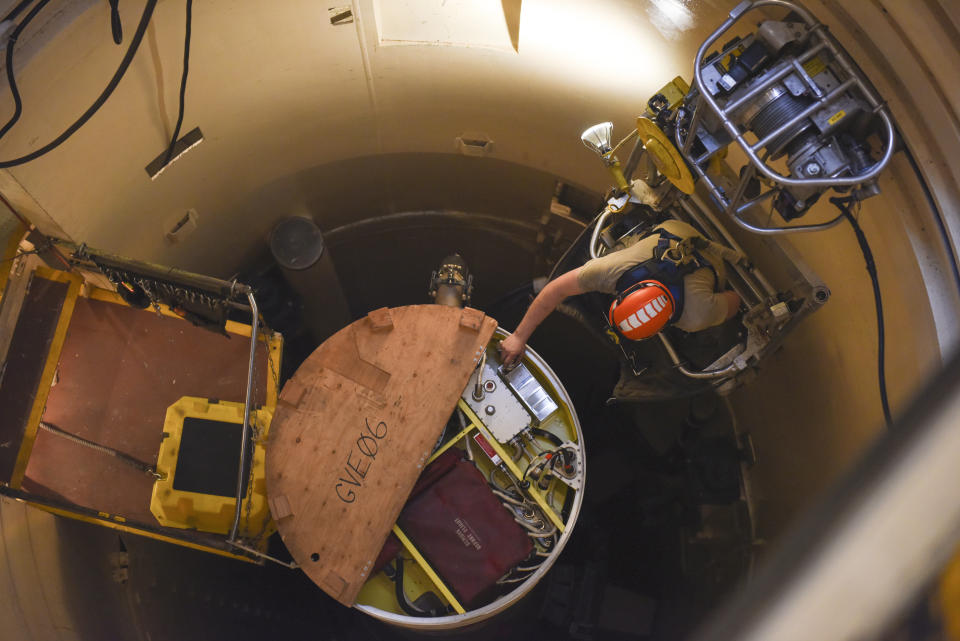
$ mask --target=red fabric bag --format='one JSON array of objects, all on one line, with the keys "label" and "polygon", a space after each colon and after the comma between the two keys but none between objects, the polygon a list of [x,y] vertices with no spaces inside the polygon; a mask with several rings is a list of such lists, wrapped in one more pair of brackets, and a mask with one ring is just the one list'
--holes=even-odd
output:
[{"label": "red fabric bag", "polygon": [[484,476],[471,462],[460,459],[443,475],[410,499],[401,513],[398,524],[465,607],[470,608],[483,600],[495,586],[496,581],[510,569],[528,557],[533,550],[533,543],[522,527],[514,521],[513,516],[491,491]]},{"label": "red fabric bag", "polygon": [[[492,493],[482,473],[471,463],[463,459],[459,450],[451,448],[429,465],[420,476],[398,520],[398,524],[465,607],[472,607],[494,588],[496,580],[531,554],[534,545],[525,530],[514,521],[512,515]],[[403,545],[391,532],[374,566],[374,572],[378,571],[398,554]]]}]

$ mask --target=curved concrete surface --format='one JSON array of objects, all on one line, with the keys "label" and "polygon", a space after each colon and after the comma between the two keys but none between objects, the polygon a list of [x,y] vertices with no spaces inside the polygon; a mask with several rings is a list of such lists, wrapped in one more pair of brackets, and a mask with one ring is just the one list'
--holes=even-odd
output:
[{"label": "curved concrete surface", "polygon": [[[183,41],[183,1],[160,2],[142,47],[115,94],[93,119],[60,148],[38,160],[0,173],[0,191],[43,230],[113,252],[226,277],[264,252],[266,235],[279,218],[309,214],[331,239],[331,250],[354,314],[385,304],[421,299],[429,271],[446,252],[460,248],[477,276],[478,294],[489,302],[546,271],[544,237],[569,243],[577,228],[547,214],[556,180],[578,187],[589,201],[607,188],[607,174],[577,138],[584,126],[610,119],[624,135],[648,96],[675,75],[690,76],[693,52],[735,2],[658,0],[516,0],[438,3],[425,0],[353,0],[354,21],[333,26],[327,6],[306,0],[275,2],[212,0],[196,3],[184,132],[199,125],[206,139],[152,182],[143,168],[164,149],[175,121]],[[959,234],[960,89],[954,81],[960,68],[958,13],[948,0],[841,2],[810,0],[806,5],[828,24],[887,99],[918,172],[902,152],[881,179],[882,195],[865,202],[860,219],[876,256],[886,312],[888,385],[894,413],[903,408],[957,342],[960,289],[953,261]],[[752,474],[760,536],[774,540],[800,511],[826,490],[881,429],[873,301],[862,258],[850,228],[841,226],[818,234],[791,237],[793,244],[834,293],[828,305],[807,320],[761,370],[758,380],[731,397],[741,428],[752,432],[763,458]],[[10,639],[86,639],[169,638],[179,627],[163,628],[163,609],[181,598],[233,613],[256,607],[237,596],[229,604],[205,587],[188,598],[172,572],[168,583],[120,590],[113,576],[123,552],[117,534],[59,520],[4,500],[0,508],[4,548],[0,555],[0,615]],[[126,39],[120,48],[110,41],[108,4],[53,2],[48,22],[23,34],[17,77],[24,100],[23,120],[0,143],[0,158],[16,157],[52,139],[92,102],[117,66],[144,2],[120,2]],[[129,562],[198,564],[205,576],[242,575],[246,567],[124,536]],[[165,228],[189,209],[198,211],[199,228],[177,245],[164,241]],[[488,19],[519,7],[517,50]],[[488,137],[494,145],[486,158],[458,155],[458,137]],[[427,24],[445,23],[456,45],[442,45]],[[271,612],[303,622],[312,615],[279,604]],[[427,10],[441,12],[419,26],[403,18]],[[157,599],[155,608],[129,604],[130,594]],[[294,584],[288,602],[303,605]],[[754,239],[732,230],[749,250]],[[230,621],[260,621],[248,613]],[[454,218],[422,212],[460,212]]]}]

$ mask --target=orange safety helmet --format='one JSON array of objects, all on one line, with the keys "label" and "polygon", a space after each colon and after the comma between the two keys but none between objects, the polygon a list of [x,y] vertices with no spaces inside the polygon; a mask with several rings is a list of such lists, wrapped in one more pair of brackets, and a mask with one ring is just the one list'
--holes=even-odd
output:
[{"label": "orange safety helmet", "polygon": [[674,297],[666,286],[655,280],[644,280],[635,284],[617,296],[611,304],[608,317],[610,323],[625,337],[632,340],[642,340],[654,336],[669,322],[676,308]]}]

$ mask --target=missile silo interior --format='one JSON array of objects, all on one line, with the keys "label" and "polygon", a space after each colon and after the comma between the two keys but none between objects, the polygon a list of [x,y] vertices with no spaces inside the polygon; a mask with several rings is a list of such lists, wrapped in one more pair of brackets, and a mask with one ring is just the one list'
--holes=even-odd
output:
[{"label": "missile silo interior", "polygon": [[[130,67],[103,106],[65,142],[35,160],[0,170],[0,195],[44,234],[121,255],[226,279],[260,273],[270,261],[269,235],[280,220],[309,216],[322,231],[326,245],[322,274],[298,292],[310,331],[323,335],[379,307],[425,303],[430,273],[449,252],[460,252],[475,278],[474,303],[512,330],[519,318],[515,304],[535,278],[544,277],[599,210],[610,176],[577,138],[589,125],[608,120],[625,136],[650,96],[677,75],[690,79],[695,51],[735,5],[733,0],[358,0],[332,7],[303,0],[268,2],[210,0],[194,4],[182,133],[200,128],[203,140],[153,178],[145,168],[166,149],[176,124],[184,53],[185,0],[164,0],[157,5]],[[787,241],[831,290],[830,302],[804,320],[758,368],[756,376],[710,408],[753,439],[759,461],[743,473],[750,535],[734,555],[745,563],[734,570],[686,559],[703,591],[669,581],[674,540],[657,550],[631,530],[641,506],[631,491],[657,477],[644,467],[647,454],[616,451],[619,438],[643,441],[654,460],[670,429],[700,399],[622,408],[631,425],[608,425],[603,411],[580,411],[597,494],[610,509],[571,552],[578,579],[617,558],[639,571],[606,591],[610,617],[617,616],[612,594],[651,611],[611,625],[608,638],[673,638],[700,621],[724,590],[745,579],[802,513],[817,502],[885,429],[878,390],[876,320],[871,284],[855,235],[846,224],[825,231],[789,235]],[[879,181],[880,194],[863,202],[859,218],[876,260],[886,325],[886,384],[894,417],[934,378],[957,344],[960,278],[957,266],[960,115],[960,11],[948,0],[857,2],[807,0],[803,4],[826,24],[883,97],[896,122],[900,146]],[[406,638],[331,601],[305,578],[276,566],[257,567],[61,519],[5,498],[0,503],[0,617],[12,640],[258,638],[279,631],[291,638]],[[111,39],[111,5],[107,2],[52,0],[16,41],[14,65],[23,116],[0,140],[0,161],[22,157],[56,138],[96,101],[120,63],[149,2],[119,2],[123,42]],[[553,317],[532,340],[580,403],[600,406],[616,378],[567,319]],[[559,583],[546,580],[534,602],[495,621],[475,639],[523,628],[516,618],[539,619]],[[725,226],[761,268],[773,271],[754,236],[730,223]],[[2,242],[18,230],[13,214],[0,207]],[[657,599],[659,588],[686,592],[690,599]],[[4,86],[0,113],[13,114],[15,103]],[[568,627],[569,638],[596,638]],[[4,16],[19,2],[0,2]]]}]

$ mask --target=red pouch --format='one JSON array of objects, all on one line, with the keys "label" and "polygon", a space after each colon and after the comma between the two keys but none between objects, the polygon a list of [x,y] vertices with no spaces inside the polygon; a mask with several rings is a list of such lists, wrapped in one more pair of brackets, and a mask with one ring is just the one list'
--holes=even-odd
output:
[{"label": "red pouch", "polygon": [[[424,469],[413,488],[408,501],[419,495],[422,491],[451,470],[462,457],[462,453],[454,448],[450,448],[439,456]],[[400,540],[391,532],[388,536],[381,551],[374,563],[372,573],[377,573],[398,554],[402,547]]]},{"label": "red pouch", "polygon": [[522,527],[515,522],[513,516],[491,491],[482,473],[470,461],[458,460],[449,471],[408,501],[397,523],[466,608],[473,607],[487,596],[499,578],[531,554],[533,543]]},{"label": "red pouch", "polygon": [[[514,521],[512,515],[492,493],[482,473],[471,463],[462,459],[461,451],[451,448],[426,468],[417,482],[398,520],[398,524],[465,607],[472,607],[493,589],[497,579],[530,555],[534,546],[525,530]],[[374,566],[375,573],[397,555],[403,545],[391,532]]]}]

